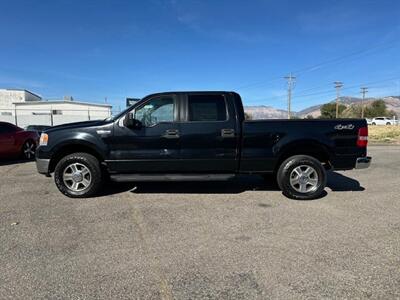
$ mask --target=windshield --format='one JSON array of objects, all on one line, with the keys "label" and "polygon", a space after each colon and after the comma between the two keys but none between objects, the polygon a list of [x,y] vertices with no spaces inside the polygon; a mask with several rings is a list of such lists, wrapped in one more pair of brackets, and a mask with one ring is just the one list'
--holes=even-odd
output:
[{"label": "windshield", "polygon": [[105,121],[114,121],[122,116],[128,112],[132,107],[132,105],[128,107],[116,115],[115,116],[111,116],[105,119]]}]

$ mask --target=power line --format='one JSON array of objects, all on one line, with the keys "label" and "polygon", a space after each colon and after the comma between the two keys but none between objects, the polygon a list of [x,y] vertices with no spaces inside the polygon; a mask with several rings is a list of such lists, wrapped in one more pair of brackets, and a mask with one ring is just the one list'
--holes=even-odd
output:
[{"label": "power line", "polygon": [[254,86],[263,85],[280,80],[281,80],[281,77],[274,77],[270,79],[269,79],[266,81],[261,81],[254,83],[249,84],[237,87],[237,89],[246,89],[254,87]]},{"label": "power line", "polygon": [[292,90],[294,87],[295,82],[296,78],[297,77],[292,76],[292,73],[291,73],[283,78],[287,80],[288,94],[287,103],[287,107],[288,119],[291,119],[291,104]]},{"label": "power line", "polygon": [[[384,82],[391,81],[398,79],[400,77],[393,77],[395,78],[391,78],[377,81],[371,82],[366,82],[359,84],[355,84],[342,89],[340,90],[350,90],[355,88],[359,88],[359,86],[366,85],[371,85]],[[299,98],[299,97],[314,96],[318,95],[331,94],[335,92],[330,89],[325,89],[327,90],[317,91],[319,92],[310,93],[306,94],[296,93],[296,97]],[[273,98],[279,98],[279,96],[275,97]]]},{"label": "power line", "polygon": [[[376,84],[400,79],[400,77],[396,76],[398,77],[393,77],[375,81],[359,83],[357,84],[351,85],[341,89],[341,91],[357,89],[361,86],[367,86],[376,85]],[[310,96],[325,95],[333,94],[336,92],[330,88],[331,89],[326,89],[318,91],[311,93],[300,93],[311,90],[316,89],[316,87],[313,88],[301,90],[296,93],[296,99]],[[263,98],[255,99],[253,100],[260,101],[272,101],[282,99],[287,93],[283,94],[281,94],[276,96],[272,96],[267,98]],[[303,103],[307,102],[309,100],[304,100],[306,101],[296,101],[296,104]]]},{"label": "power line", "polygon": [[339,62],[351,57],[365,54],[369,52],[372,52],[384,46],[388,49],[398,43],[399,43],[399,40],[395,40],[397,41],[392,41],[388,43],[383,43],[360,50],[341,56],[316,64],[312,66],[303,68],[296,71],[294,73],[298,75],[302,73],[304,73],[317,70],[324,66],[335,62]]},{"label": "power line", "polygon": [[[382,47],[386,47],[388,49],[400,42],[399,39],[395,41],[391,41],[387,43],[383,43],[373,46],[369,47],[368,49],[364,49],[360,50],[325,61],[306,67],[297,70],[291,73],[297,76],[301,74],[318,70],[323,67],[330,64],[337,62],[339,63],[345,61],[349,58],[355,56],[355,59],[360,59],[356,56],[361,56],[365,54],[372,53]],[[251,88],[255,86],[265,85],[269,83],[277,81],[281,77],[274,77],[266,81],[261,81],[237,87],[237,89],[246,89]]]}]

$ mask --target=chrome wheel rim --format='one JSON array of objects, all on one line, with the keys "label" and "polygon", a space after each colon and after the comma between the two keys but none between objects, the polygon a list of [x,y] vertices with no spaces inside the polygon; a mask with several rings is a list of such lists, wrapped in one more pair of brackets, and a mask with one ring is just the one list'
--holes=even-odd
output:
[{"label": "chrome wheel rim", "polygon": [[318,174],[316,170],[312,167],[308,165],[300,165],[292,170],[290,177],[290,184],[292,188],[301,193],[308,193],[317,190],[318,186]]},{"label": "chrome wheel rim", "polygon": [[92,176],[90,170],[84,165],[80,163],[74,163],[69,165],[64,169],[63,176],[63,181],[67,188],[75,192],[79,192],[84,190],[90,186],[92,180]]},{"label": "chrome wheel rim", "polygon": [[24,156],[28,159],[30,159],[34,157],[35,153],[35,144],[29,141],[25,143],[23,148]]}]

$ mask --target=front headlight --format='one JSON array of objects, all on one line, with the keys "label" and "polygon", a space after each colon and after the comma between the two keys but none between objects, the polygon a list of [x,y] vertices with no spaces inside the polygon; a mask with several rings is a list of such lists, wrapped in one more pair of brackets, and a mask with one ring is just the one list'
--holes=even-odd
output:
[{"label": "front headlight", "polygon": [[39,145],[42,146],[46,146],[48,142],[48,134],[44,133],[42,133],[40,137]]}]

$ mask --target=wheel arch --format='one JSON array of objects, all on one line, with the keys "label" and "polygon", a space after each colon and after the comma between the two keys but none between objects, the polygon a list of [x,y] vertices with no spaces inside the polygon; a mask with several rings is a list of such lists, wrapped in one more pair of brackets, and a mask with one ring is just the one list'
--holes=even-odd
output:
[{"label": "wheel arch", "polygon": [[313,140],[302,140],[300,141],[295,141],[288,144],[284,147],[279,150],[277,157],[278,157],[277,162],[275,167],[275,171],[277,171],[283,161],[292,156],[297,155],[307,155],[315,158],[321,162],[321,163],[326,164],[330,167],[330,162],[331,156],[328,147],[317,141]]},{"label": "wheel arch", "polygon": [[78,152],[82,152],[90,154],[97,158],[100,162],[104,161],[104,156],[97,150],[95,146],[92,145],[87,143],[74,142],[70,142],[62,145],[55,150],[50,161],[49,168],[49,173],[54,172],[55,168],[57,164],[61,159],[67,155]]}]

